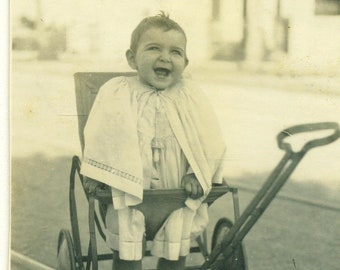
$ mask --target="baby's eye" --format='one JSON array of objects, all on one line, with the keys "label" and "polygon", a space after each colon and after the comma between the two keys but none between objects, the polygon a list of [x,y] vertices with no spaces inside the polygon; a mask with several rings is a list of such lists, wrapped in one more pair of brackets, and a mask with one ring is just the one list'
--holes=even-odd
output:
[{"label": "baby's eye", "polygon": [[172,53],[176,55],[182,56],[183,55],[182,51],[178,50],[172,50]]},{"label": "baby's eye", "polygon": [[155,46],[151,46],[147,49],[152,51],[156,50],[159,50],[159,47]]}]

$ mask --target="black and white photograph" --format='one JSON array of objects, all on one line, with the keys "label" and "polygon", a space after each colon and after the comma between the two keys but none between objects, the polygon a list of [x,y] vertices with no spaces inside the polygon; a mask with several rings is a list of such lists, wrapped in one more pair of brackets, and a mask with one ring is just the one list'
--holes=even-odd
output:
[{"label": "black and white photograph", "polygon": [[8,262],[4,269],[19,270],[186,270],[338,270],[340,262],[340,0],[130,0],[126,1],[108,0],[11,0],[8,6],[9,21],[8,142],[8,199]]}]

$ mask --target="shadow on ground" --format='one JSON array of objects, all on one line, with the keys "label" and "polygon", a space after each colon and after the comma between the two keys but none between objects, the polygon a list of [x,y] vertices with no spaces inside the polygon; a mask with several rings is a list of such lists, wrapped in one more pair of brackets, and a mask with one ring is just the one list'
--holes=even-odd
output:
[{"label": "shadow on ground", "polygon": [[[26,158],[12,158],[11,172],[12,172],[11,192],[12,204],[11,214],[12,244],[12,249],[27,256],[52,267],[56,265],[57,242],[59,230],[62,228],[70,229],[69,206],[68,201],[69,179],[69,174],[71,166],[71,157],[66,157],[50,158],[41,154],[37,154]],[[86,210],[80,212],[80,221],[85,220]],[[85,200],[78,205],[82,210],[82,205],[87,202]]]},{"label": "shadow on ground", "polygon": [[[68,204],[69,176],[72,156],[64,156],[53,158],[40,154],[36,154],[25,158],[13,157],[11,167],[12,178],[11,187],[12,208],[11,213],[11,241],[12,249],[33,259],[52,267],[56,266],[57,241],[59,230],[63,228],[70,229],[70,224]],[[276,200],[246,238],[246,245],[250,269],[293,269],[293,262],[299,264],[304,269],[336,269],[336,247],[339,240],[340,214],[336,211],[332,211],[288,201]],[[287,192],[293,191],[299,193],[303,191],[312,196],[319,193],[320,199],[330,193],[325,187],[312,183],[304,182],[285,187]],[[82,244],[86,246],[88,241],[87,224],[87,208],[86,201],[78,184],[76,191],[79,198],[78,205],[79,222],[82,230],[81,235],[82,239],[86,239]],[[211,223],[214,224],[217,219],[226,208],[222,202],[218,201],[212,208]],[[247,175],[245,179],[239,179],[239,183],[253,185],[261,182],[262,176],[253,176]],[[241,208],[244,208],[254,194],[240,192]],[[232,181],[237,182],[237,178]]]}]

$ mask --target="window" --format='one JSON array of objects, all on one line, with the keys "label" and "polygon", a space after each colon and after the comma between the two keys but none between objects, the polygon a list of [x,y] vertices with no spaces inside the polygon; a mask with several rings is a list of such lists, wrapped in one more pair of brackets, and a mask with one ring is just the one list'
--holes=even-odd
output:
[{"label": "window", "polygon": [[316,0],[315,5],[315,15],[340,15],[340,0]]}]

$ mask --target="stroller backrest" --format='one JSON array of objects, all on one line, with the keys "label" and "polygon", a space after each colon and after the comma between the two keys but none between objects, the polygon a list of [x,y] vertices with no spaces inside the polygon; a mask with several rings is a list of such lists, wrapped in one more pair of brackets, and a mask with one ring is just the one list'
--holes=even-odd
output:
[{"label": "stroller backrest", "polygon": [[76,101],[78,120],[78,129],[81,147],[83,153],[84,147],[84,135],[83,133],[86,122],[94,101],[99,90],[102,85],[112,78],[120,76],[133,76],[137,74],[134,72],[124,72],[120,73],[116,72],[79,72],[74,74],[75,85]]}]

